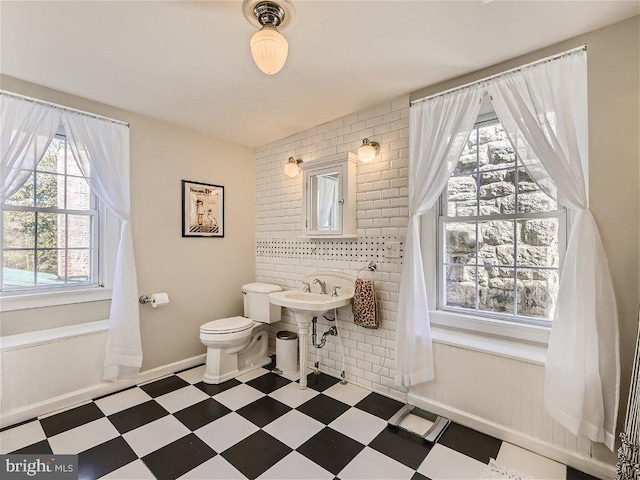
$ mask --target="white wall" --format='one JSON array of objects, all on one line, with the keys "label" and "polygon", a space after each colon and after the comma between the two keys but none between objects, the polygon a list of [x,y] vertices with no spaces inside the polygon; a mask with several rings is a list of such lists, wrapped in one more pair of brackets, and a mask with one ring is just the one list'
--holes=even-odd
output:
[{"label": "white wall", "polygon": [[[255,195],[253,149],[217,139],[208,135],[9,77],[2,76],[0,88],[10,91],[125,121],[130,124],[132,213],[132,220],[139,292],[145,294],[166,291],[172,302],[161,310],[141,305],[141,325],[144,360],[142,370],[148,370],[205,353],[205,349],[199,340],[199,325],[211,320],[242,313],[241,285],[254,280],[255,214],[253,199]],[[181,180],[191,180],[225,186],[225,238],[181,238]],[[1,313],[0,328],[3,336],[106,319],[109,313],[109,301]]]},{"label": "white wall", "polygon": [[[392,395],[403,397],[406,392],[393,386],[397,305],[401,263],[384,257],[384,243],[390,240],[404,241],[407,217],[408,113],[409,97],[404,96],[361,112],[337,119],[258,149],[256,159],[257,279],[297,289],[303,275],[315,270],[328,269],[354,274],[370,260],[377,262],[379,268],[375,276],[382,323],[380,329],[371,331],[354,326],[348,306],[340,310],[347,379]],[[588,47],[591,207],[601,232],[609,260],[619,307],[621,338],[622,378],[620,427],[623,422],[636,329],[639,294],[639,217],[638,206],[639,150],[638,17],[625,21],[475,73],[415,92],[411,99],[435,93],[584,44]],[[615,455],[601,445],[575,438],[542,412],[530,413],[523,405],[542,405],[542,365],[519,361],[440,344],[436,348],[437,380],[411,391],[426,403],[442,405],[461,421],[476,420],[494,435],[512,439],[511,432],[518,432],[521,441],[531,448],[599,475],[615,462]],[[290,179],[283,174],[284,164],[290,156],[309,160],[340,152],[355,152],[365,136],[381,143],[381,154],[373,164],[357,166],[357,240],[315,241],[301,239],[302,181],[300,176]],[[332,374],[340,374],[342,361],[336,337],[329,337],[328,345],[320,351],[321,365]],[[461,384],[465,369],[473,368],[477,359],[482,368],[476,371],[474,383]],[[494,398],[512,398],[518,408],[494,408]],[[270,328],[295,330],[295,321],[284,311],[283,322]],[[475,402],[476,393],[490,384],[494,395],[480,396]],[[330,324],[323,321],[322,332]]]},{"label": "white wall", "polygon": [[[408,126],[409,98],[405,96],[361,112],[344,117],[258,149],[256,156],[256,211],[257,229],[256,276],[258,280],[277,284],[287,288],[300,288],[303,275],[317,270],[328,269],[354,275],[372,260],[379,268],[374,275],[380,312],[381,329],[372,330],[354,326],[350,307],[340,308],[338,325],[344,344],[347,377],[360,384],[397,396],[403,396],[404,392],[393,386],[394,350],[398,293],[402,260],[384,258],[384,245],[389,240],[404,242],[408,209]],[[284,166],[290,155],[306,161],[341,152],[356,151],[365,136],[379,142],[381,151],[375,162],[365,165],[359,162],[357,168],[357,240],[302,240],[302,174],[292,179],[284,174]],[[328,337],[328,343],[320,352],[322,366],[337,376],[342,370],[342,358],[336,337]],[[297,331],[295,321],[289,312],[283,309],[283,322],[269,327],[272,332],[282,329]],[[321,319],[320,333],[328,329],[329,323]],[[363,272],[362,277],[370,278],[371,273]],[[311,347],[311,356],[315,357],[315,349]]]}]

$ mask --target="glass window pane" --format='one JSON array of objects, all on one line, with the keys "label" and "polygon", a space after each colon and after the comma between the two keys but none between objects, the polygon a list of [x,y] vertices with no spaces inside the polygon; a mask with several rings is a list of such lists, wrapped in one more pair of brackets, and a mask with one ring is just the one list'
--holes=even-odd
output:
[{"label": "glass window pane", "polygon": [[446,192],[447,206],[446,210],[448,216],[454,217],[469,216],[473,216],[477,215],[477,182],[475,174],[465,176],[451,177],[448,182]]},{"label": "glass window pane", "polygon": [[[529,270],[527,271],[523,269],[518,273],[518,315],[551,319],[553,313],[557,298],[559,279],[558,271],[552,270]],[[520,273],[521,272],[526,272],[530,278],[526,279],[520,279]]]},{"label": "glass window pane", "polygon": [[55,250],[38,250],[37,253],[38,264],[37,280],[38,286],[64,285],[64,250]]},{"label": "glass window pane", "polygon": [[480,241],[478,259],[479,264],[491,265],[514,266],[514,221],[510,220],[490,220],[492,221],[479,222]]},{"label": "glass window pane", "polygon": [[543,191],[539,187],[527,173],[525,169],[521,168],[518,171],[518,211],[522,213],[548,212],[558,209],[557,201],[550,197]]},{"label": "glass window pane", "polygon": [[486,144],[487,165],[481,166],[481,170],[486,170],[509,167],[514,167],[516,162],[516,156],[515,151],[509,142],[505,140],[500,140],[496,141],[492,141]]},{"label": "glass window pane", "polygon": [[476,299],[476,266],[447,266],[445,273],[445,301],[447,306],[452,306],[466,308],[475,309]]},{"label": "glass window pane", "polygon": [[34,250],[25,250],[23,251],[5,251],[3,254],[3,287],[34,287]]},{"label": "glass window pane", "polygon": [[469,222],[465,223],[459,222],[445,223],[445,262],[456,264],[475,264],[476,246],[476,226],[475,222]]},{"label": "glass window pane", "polygon": [[479,267],[478,272],[479,296],[479,310],[487,312],[514,314],[514,268],[488,267]]},{"label": "glass window pane", "polygon": [[49,147],[37,165],[37,170],[39,171],[63,174],[65,173],[64,169],[65,167],[64,163],[65,159],[64,154],[64,139],[58,138],[53,139]]},{"label": "glass window pane", "polygon": [[[474,128],[469,136],[467,144],[460,157],[469,168],[471,168],[471,161],[473,161],[473,171],[479,167],[478,162],[480,162],[480,166],[486,164],[486,155],[483,155],[482,150],[483,150],[482,146],[487,142],[483,139],[478,137],[478,129]],[[458,165],[459,169],[462,165]]]},{"label": "glass window pane", "polygon": [[37,244],[38,248],[64,248],[65,244],[65,214],[44,213],[40,212],[37,215],[38,230],[37,235]]},{"label": "glass window pane", "polygon": [[515,195],[514,168],[507,170],[498,170],[486,172],[480,174],[480,215],[505,214],[512,214],[515,210]]},{"label": "glass window pane", "polygon": [[86,155],[82,155],[80,160],[81,164],[80,163],[81,168],[79,168],[72,150],[68,142],[67,143],[67,174],[70,175],[82,177],[90,177],[90,164]]},{"label": "glass window pane", "polygon": [[88,249],[76,249],[67,251],[67,283],[83,283],[88,282],[91,278],[91,251]]},{"label": "glass window pane", "polygon": [[70,248],[89,248],[91,245],[91,217],[86,215],[68,215],[68,244]]},{"label": "glass window pane", "polygon": [[79,169],[74,157],[73,156],[70,149],[69,149],[68,153],[67,162],[67,174],[70,175],[79,177],[83,177],[83,175],[80,169]]},{"label": "glass window pane", "polygon": [[477,128],[474,128],[471,132],[463,150],[461,154],[462,156],[471,154],[477,152]]},{"label": "glass window pane", "polygon": [[34,193],[34,177],[33,173],[32,173],[18,191],[6,200],[6,203],[10,205],[22,206],[26,206],[33,207]]},{"label": "glass window pane", "polygon": [[453,174],[456,175],[464,175],[472,173],[477,170],[477,129],[474,129],[470,134],[466,144],[462,152]]},{"label": "glass window pane", "polygon": [[[67,143],[67,174],[73,176],[84,177],[83,171],[79,168],[71,149]],[[83,167],[86,171],[87,175],[89,175],[89,163],[84,161]]]},{"label": "glass window pane", "polygon": [[91,208],[90,201],[90,189],[88,183],[84,178],[74,177],[67,177],[67,208],[74,210],[87,210]]},{"label": "glass window pane", "polygon": [[36,207],[51,207],[64,208],[64,176],[55,174],[43,173],[36,173]]},{"label": "glass window pane", "polygon": [[545,218],[521,220],[518,221],[519,238],[517,258],[518,266],[543,267],[559,267],[559,258],[560,254],[558,234],[559,236],[559,217]]},{"label": "glass window pane", "polygon": [[35,215],[33,212],[23,212],[5,211],[3,215],[4,230],[3,233],[3,244],[4,248],[33,248],[35,243],[35,231],[34,227]]},{"label": "glass window pane", "polygon": [[[555,303],[560,263],[560,218],[530,218],[523,214],[553,212],[560,208],[552,197],[556,197],[554,185],[544,186],[544,190],[529,176],[511,144],[501,123],[497,120],[476,127],[471,133],[445,191],[442,196],[442,216],[448,218],[440,223],[442,229],[437,247],[443,273],[440,279],[445,305],[473,309],[480,313],[532,317],[549,319]],[[501,216],[509,219],[470,221],[471,216],[490,218]]]},{"label": "glass window pane", "polygon": [[[468,142],[460,157],[460,158],[453,173],[454,176],[463,175],[467,175],[475,172],[478,166],[477,163],[478,162],[477,147],[470,142]],[[475,138],[475,131],[471,134],[470,138]]]},{"label": "glass window pane", "polygon": [[494,123],[482,126],[478,130],[478,142],[480,170],[488,170],[515,166],[516,158],[515,152],[507,138],[501,123]]}]

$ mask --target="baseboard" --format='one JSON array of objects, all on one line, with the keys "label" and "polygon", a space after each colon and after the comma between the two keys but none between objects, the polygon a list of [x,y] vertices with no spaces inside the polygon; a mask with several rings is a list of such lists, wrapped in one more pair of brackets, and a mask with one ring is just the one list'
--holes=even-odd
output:
[{"label": "baseboard", "polygon": [[595,459],[586,457],[541,440],[469,413],[429,399],[409,393],[408,398],[408,403],[450,419],[457,423],[539,454],[570,466],[603,480],[609,480],[615,476],[615,466],[601,462]]},{"label": "baseboard", "polygon": [[0,428],[16,424],[30,419],[61,410],[65,410],[98,397],[113,393],[126,388],[153,380],[204,363],[206,358],[206,354],[201,354],[193,357],[168,364],[145,371],[132,378],[113,382],[104,382],[82,389],[4,413],[0,419]]}]

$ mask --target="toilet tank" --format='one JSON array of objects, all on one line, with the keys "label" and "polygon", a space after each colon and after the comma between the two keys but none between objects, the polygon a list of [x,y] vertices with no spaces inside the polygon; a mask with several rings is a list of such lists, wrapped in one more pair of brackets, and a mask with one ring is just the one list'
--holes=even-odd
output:
[{"label": "toilet tank", "polygon": [[273,305],[269,302],[269,293],[281,291],[281,287],[277,285],[262,283],[251,283],[243,286],[242,291],[244,299],[244,316],[253,320],[265,323],[274,323],[281,320],[281,306]]}]

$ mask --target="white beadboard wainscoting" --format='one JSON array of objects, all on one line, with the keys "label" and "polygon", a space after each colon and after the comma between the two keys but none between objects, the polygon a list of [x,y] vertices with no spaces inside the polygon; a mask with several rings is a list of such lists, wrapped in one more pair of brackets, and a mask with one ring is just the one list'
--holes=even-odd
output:
[{"label": "white beadboard wainscoting", "polygon": [[489,353],[480,349],[459,346],[437,339],[434,343],[435,380],[410,388],[408,402],[419,407],[444,416],[456,422],[572,466],[603,479],[611,479],[615,473],[613,465],[592,458],[594,445],[587,438],[574,436],[549,416],[543,405],[544,377],[544,363],[534,358],[525,360]]},{"label": "white beadboard wainscoting", "polygon": [[205,362],[205,354],[143,372],[132,378],[115,382],[102,382],[102,375],[108,327],[108,320],[82,324],[23,334],[0,337],[1,370],[0,427],[9,426],[34,417],[70,407],[79,403],[200,364]]}]

